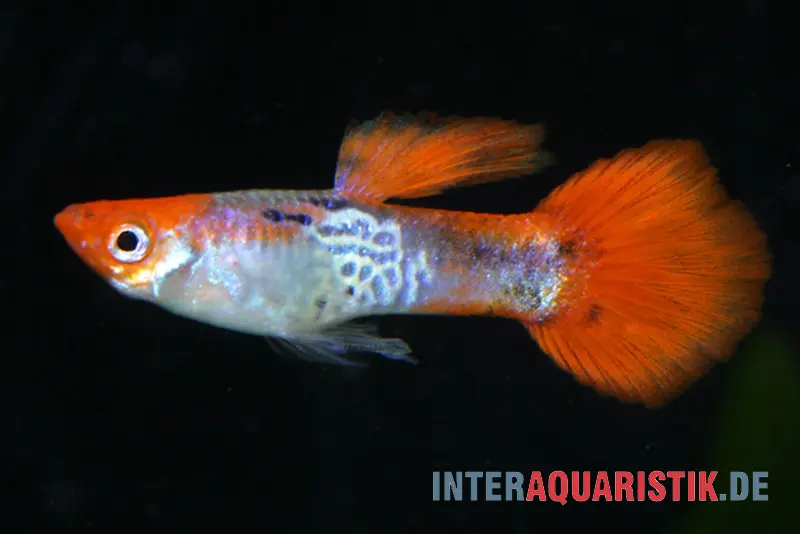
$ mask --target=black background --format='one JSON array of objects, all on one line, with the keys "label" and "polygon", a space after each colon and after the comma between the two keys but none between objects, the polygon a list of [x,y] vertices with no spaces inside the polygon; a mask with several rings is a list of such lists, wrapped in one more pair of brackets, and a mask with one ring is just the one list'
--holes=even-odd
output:
[{"label": "black background", "polygon": [[554,367],[519,325],[503,320],[409,317],[383,318],[380,328],[407,339],[422,362],[418,367],[382,360],[362,371],[316,366],[276,357],[263,340],[202,325],[119,295],[74,257],[52,225],[53,214],[72,202],[257,188],[330,188],[339,142],[349,121],[371,119],[383,110],[495,116],[548,125],[547,146],[559,163],[535,178],[461,190],[420,202],[425,206],[498,212],[527,211],[564,179],[597,159],[655,138],[690,137],[703,142],[731,195],[745,201],[769,236],[777,271],[767,288],[766,325],[789,333],[798,328],[795,285],[797,220],[792,211],[800,193],[794,107],[800,85],[795,61],[780,62],[794,41],[782,3],[737,0],[698,2],[484,2],[422,3],[250,2],[198,0],[191,2],[4,2],[0,27],[2,146],[6,242],[4,288],[11,331],[2,350],[2,483],[5,488],[0,527],[109,532],[184,532],[207,526],[235,533],[249,526],[276,532],[536,532],[589,531],[676,532],[686,504],[431,503],[431,470],[704,469],[711,427],[730,367],[723,365],[664,410],[652,411],[600,398]]}]

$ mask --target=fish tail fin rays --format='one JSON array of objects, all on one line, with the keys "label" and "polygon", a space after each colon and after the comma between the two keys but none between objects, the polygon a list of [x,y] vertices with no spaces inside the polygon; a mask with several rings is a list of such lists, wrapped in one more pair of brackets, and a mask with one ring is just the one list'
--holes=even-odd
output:
[{"label": "fish tail fin rays", "polygon": [[770,277],[771,259],[765,236],[743,206],[728,198],[700,145],[690,141],[654,141],[638,149],[625,150],[613,158],[600,160],[553,191],[535,210],[550,215],[560,224],[560,241],[578,244],[574,250],[577,275],[570,279],[565,307],[544,321],[525,324],[544,352],[580,382],[607,396],[652,407],[661,406],[686,389],[716,363],[728,359],[738,342],[759,320],[765,282]]}]

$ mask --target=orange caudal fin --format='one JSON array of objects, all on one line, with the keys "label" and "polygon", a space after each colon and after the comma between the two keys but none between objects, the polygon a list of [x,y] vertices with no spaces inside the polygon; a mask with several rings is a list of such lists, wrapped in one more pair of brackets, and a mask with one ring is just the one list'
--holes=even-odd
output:
[{"label": "orange caudal fin", "polygon": [[757,322],[765,283],[770,274],[770,257],[764,236],[743,206],[727,197],[699,144],[687,141],[657,141],[597,162],[555,190],[535,211],[552,215],[561,227],[560,241],[573,243],[574,276],[565,280],[568,303],[547,320],[527,326],[544,351],[581,382],[606,395],[652,407],[660,406],[684,390],[717,362],[727,358],[743,335]]},{"label": "orange caudal fin", "polygon": [[544,135],[544,127],[537,125],[522,125],[509,121],[485,118],[471,119],[454,118],[436,119],[432,116],[398,116],[386,113],[376,119],[351,128],[345,136],[340,149],[336,174],[336,189],[349,197],[367,201],[379,202],[391,198],[418,198],[437,194],[450,187],[471,185],[529,174],[543,167],[549,157],[538,149]]}]

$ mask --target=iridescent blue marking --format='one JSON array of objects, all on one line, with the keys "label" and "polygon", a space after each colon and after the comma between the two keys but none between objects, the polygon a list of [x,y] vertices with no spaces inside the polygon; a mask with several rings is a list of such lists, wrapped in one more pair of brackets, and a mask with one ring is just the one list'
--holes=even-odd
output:
[{"label": "iridescent blue marking", "polygon": [[395,269],[390,267],[385,270],[384,272],[388,285],[393,287],[399,282],[398,278],[397,273]]},{"label": "iridescent blue marking", "polygon": [[342,266],[340,270],[342,276],[349,277],[354,275],[356,270],[356,266],[354,262],[349,262]]},{"label": "iridescent blue marking", "polygon": [[384,231],[380,231],[374,236],[372,240],[374,244],[381,246],[389,246],[394,244],[395,238],[389,233]]},{"label": "iridescent blue marking", "polygon": [[375,275],[372,280],[372,287],[375,297],[377,301],[382,302],[385,300],[387,294],[385,285],[384,285],[382,277],[379,275]]}]

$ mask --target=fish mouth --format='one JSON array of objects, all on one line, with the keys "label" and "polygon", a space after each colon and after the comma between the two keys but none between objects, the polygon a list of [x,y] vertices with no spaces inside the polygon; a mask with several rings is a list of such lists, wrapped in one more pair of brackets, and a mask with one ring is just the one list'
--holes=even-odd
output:
[{"label": "fish mouth", "polygon": [[69,207],[56,214],[53,220],[54,224],[59,231],[63,234],[69,228],[70,207]]},{"label": "fish mouth", "polygon": [[63,210],[54,217],[53,222],[56,227],[72,250],[89,266],[100,274],[105,276],[101,265],[96,260],[94,250],[98,243],[93,242],[97,240],[88,240],[86,230],[84,223],[86,218],[81,208],[76,205],[71,205]]},{"label": "fish mouth", "polygon": [[79,209],[74,206],[69,206],[56,215],[53,220],[55,226],[65,239],[70,246],[77,252],[83,236],[82,217]]}]

